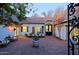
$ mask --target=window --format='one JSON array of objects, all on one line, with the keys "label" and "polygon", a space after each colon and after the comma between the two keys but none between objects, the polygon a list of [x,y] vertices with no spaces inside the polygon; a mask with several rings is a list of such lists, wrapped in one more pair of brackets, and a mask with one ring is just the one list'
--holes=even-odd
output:
[{"label": "window", "polygon": [[46,25],[46,32],[52,32],[52,26],[50,25]]},{"label": "window", "polygon": [[53,26],[49,25],[49,32],[52,32],[52,28],[51,27]]},{"label": "window", "polygon": [[38,25],[37,30],[37,32],[40,32],[40,27]]},{"label": "window", "polygon": [[46,25],[46,32],[48,32],[48,25]]},{"label": "window", "polygon": [[41,26],[37,25],[35,27],[35,33],[39,33],[41,30],[40,31],[40,27]]},{"label": "window", "polygon": [[28,32],[28,26],[23,26],[22,28],[22,32]]},{"label": "window", "polygon": [[23,28],[23,32],[27,32],[27,29],[24,25]]}]

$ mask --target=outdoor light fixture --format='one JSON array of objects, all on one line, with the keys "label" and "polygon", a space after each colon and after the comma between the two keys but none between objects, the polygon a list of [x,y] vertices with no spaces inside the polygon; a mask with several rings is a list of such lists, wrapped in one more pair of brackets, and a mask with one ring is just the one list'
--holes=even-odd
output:
[{"label": "outdoor light fixture", "polygon": [[7,28],[9,32],[13,32],[17,29],[13,26],[9,26],[8,28],[7,26]]}]

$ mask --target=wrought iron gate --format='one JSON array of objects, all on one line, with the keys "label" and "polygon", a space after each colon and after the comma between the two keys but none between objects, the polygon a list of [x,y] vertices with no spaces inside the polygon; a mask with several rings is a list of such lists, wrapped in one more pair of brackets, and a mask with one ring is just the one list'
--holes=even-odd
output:
[{"label": "wrought iron gate", "polygon": [[[72,39],[70,39],[70,34],[72,30],[76,27],[79,29],[79,17],[78,17],[75,15],[76,9],[77,6],[79,9],[79,3],[70,3],[67,7],[68,13],[67,11],[68,15],[68,56],[71,52],[73,56],[74,54],[75,50],[74,52],[74,48],[75,42],[74,44],[75,40],[74,41],[75,37],[74,39],[75,36],[72,37]],[[79,36],[78,34],[77,39],[78,37],[78,42],[75,44],[78,44],[79,46]],[[71,47],[70,45],[71,43]]]}]

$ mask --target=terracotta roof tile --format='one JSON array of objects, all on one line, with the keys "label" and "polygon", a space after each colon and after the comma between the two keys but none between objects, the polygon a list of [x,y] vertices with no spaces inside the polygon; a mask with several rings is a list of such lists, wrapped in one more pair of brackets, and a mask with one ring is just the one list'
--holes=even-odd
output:
[{"label": "terracotta roof tile", "polygon": [[52,22],[53,18],[51,17],[27,17],[25,20],[21,21],[21,25],[23,23],[36,23],[41,24],[42,23],[46,23],[46,21],[51,20]]}]

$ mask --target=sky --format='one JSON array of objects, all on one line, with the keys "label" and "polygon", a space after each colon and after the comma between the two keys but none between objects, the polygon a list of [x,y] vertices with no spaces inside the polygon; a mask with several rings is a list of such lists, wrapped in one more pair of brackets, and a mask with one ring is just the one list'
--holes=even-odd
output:
[{"label": "sky", "polygon": [[[33,9],[37,9],[37,11],[35,13],[36,13],[40,16],[44,16],[40,13],[44,12],[48,12],[46,11],[52,10],[54,12],[57,8],[66,9],[68,4],[69,3],[33,3]],[[31,13],[26,16],[31,17],[34,13],[33,12],[29,12]]]}]

